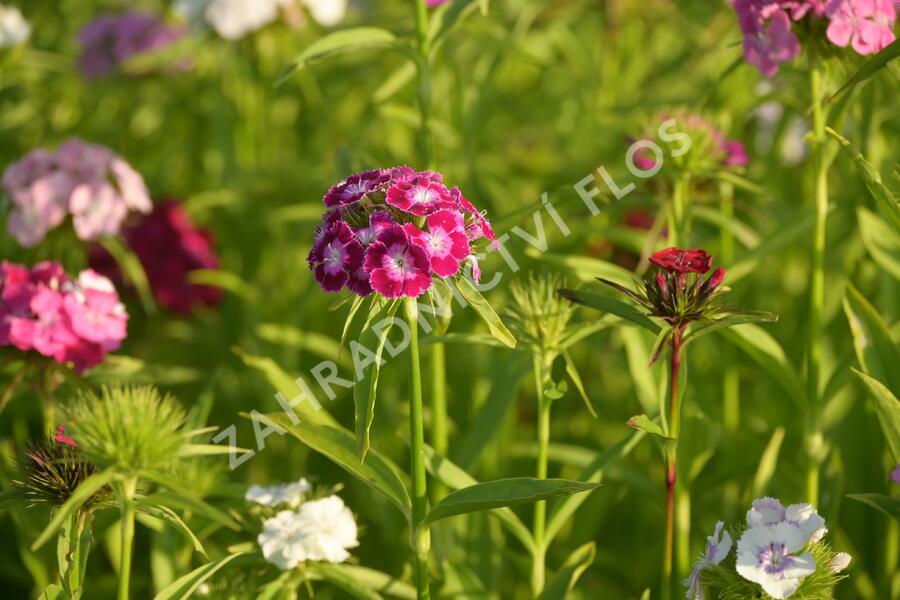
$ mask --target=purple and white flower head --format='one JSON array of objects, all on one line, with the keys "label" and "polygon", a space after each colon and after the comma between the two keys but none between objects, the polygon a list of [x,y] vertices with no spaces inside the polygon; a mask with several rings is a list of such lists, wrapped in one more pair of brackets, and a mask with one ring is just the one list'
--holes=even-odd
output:
[{"label": "purple and white flower head", "polygon": [[456,277],[465,261],[472,262],[476,281],[479,273],[471,244],[482,237],[496,243],[496,238],[487,220],[455,187],[451,191],[442,184],[442,174],[430,171],[416,171],[406,165],[387,169],[372,170],[352,175],[330,189],[322,201],[329,209],[323,217],[323,224],[315,230],[313,245],[307,260],[324,292],[336,292],[346,288],[360,296],[366,296],[375,291],[388,298],[416,297],[431,289],[433,277]]},{"label": "purple and white flower head", "polygon": [[816,562],[811,552],[801,552],[806,547],[807,538],[800,528],[786,521],[775,523],[752,526],[746,530],[738,541],[737,550],[736,570],[744,578],[760,585],[767,594],[778,600],[782,600],[791,596],[797,589],[804,579],[816,571]]},{"label": "purple and white flower head", "polygon": [[707,566],[720,564],[727,556],[732,546],[732,539],[728,531],[723,531],[724,521],[718,521],[713,535],[707,537],[707,545],[702,555],[694,565],[689,577],[682,582],[687,588],[686,597],[691,600],[704,600],[705,597],[701,581],[702,570]]},{"label": "purple and white flower head", "polygon": [[812,544],[822,539],[827,531],[824,520],[809,503],[790,504],[786,509],[776,498],[765,497],[753,501],[752,507],[747,514],[747,527],[753,527],[763,525],[773,525],[783,522],[787,522],[797,527],[801,532],[807,544]]}]

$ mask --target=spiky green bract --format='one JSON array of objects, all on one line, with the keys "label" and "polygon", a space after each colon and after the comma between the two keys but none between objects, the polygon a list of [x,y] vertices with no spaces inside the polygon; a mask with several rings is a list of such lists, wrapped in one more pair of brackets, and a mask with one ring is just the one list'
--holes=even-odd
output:
[{"label": "spiky green bract", "polygon": [[530,273],[527,282],[513,282],[510,287],[512,298],[512,305],[506,311],[511,320],[511,328],[515,331],[517,339],[525,343],[530,351],[544,355],[558,350],[563,340],[576,306],[567,301],[557,293],[557,289],[566,287],[566,282],[556,274],[543,274],[536,277]]},{"label": "spiky green bract", "polygon": [[64,410],[68,432],[77,443],[84,456],[99,468],[117,467],[123,471],[133,473],[164,470],[172,462],[186,444],[188,433],[184,430],[185,412],[171,395],[161,395],[155,387],[104,386],[99,394],[92,391],[82,391]]},{"label": "spiky green bract", "polygon": [[[20,489],[31,506],[44,503],[56,506],[62,505],[82,482],[96,471],[94,466],[85,461],[80,448],[49,438],[33,442],[18,461],[23,476],[23,480],[12,480],[13,485]],[[95,507],[109,497],[111,491],[108,487],[104,487],[90,498],[84,505],[82,510],[88,510]]]},{"label": "spiky green bract", "polygon": [[[736,553],[732,552],[721,564],[705,568],[701,576],[708,599],[715,600],[775,600],[763,591],[760,585],[743,578],[736,572]],[[821,541],[809,546],[807,550],[812,554],[816,562],[816,571],[804,579],[798,589],[790,596],[790,600],[834,600],[834,586],[848,575],[844,572],[834,572],[828,567],[837,554],[827,543]],[[740,531],[736,531],[737,536],[733,539],[739,539]]]}]

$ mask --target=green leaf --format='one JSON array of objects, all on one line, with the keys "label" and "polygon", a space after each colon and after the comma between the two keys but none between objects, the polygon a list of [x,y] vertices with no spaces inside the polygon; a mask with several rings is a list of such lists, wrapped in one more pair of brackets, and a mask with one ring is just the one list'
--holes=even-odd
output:
[{"label": "green leaf", "polygon": [[358,581],[356,577],[342,569],[340,564],[332,564],[324,562],[311,562],[305,564],[305,569],[319,576],[326,581],[345,592],[350,596],[359,600],[381,600],[382,596],[374,590]]},{"label": "green leaf", "polygon": [[738,188],[754,194],[766,196],[771,195],[771,191],[765,187],[729,171],[722,169],[712,171],[700,171],[696,173],[699,177],[715,179],[731,184]]},{"label": "green leaf", "polygon": [[94,494],[113,481],[117,474],[111,466],[105,470],[90,476],[83,481],[79,485],[63,505],[58,508],[50,522],[31,546],[32,551],[35,551],[45,543],[64,525],[66,521],[80,509]]},{"label": "green leaf", "polygon": [[136,254],[124,243],[118,237],[106,236],[99,240],[100,244],[113,258],[127,279],[135,288],[144,310],[148,313],[155,313],[156,306],[152,289],[149,283],[143,266]]},{"label": "green leaf", "polygon": [[631,417],[627,422],[627,425],[633,428],[656,436],[666,441],[672,441],[675,439],[666,435],[660,425],[650,419],[647,415],[642,414]]},{"label": "green leaf", "polygon": [[841,96],[849,92],[859,84],[875,75],[879,71],[887,66],[889,62],[897,57],[900,53],[900,39],[895,41],[868,59],[838,90],[828,101],[829,104],[836,102]]},{"label": "green leaf", "polygon": [[868,505],[891,517],[896,520],[900,521],[900,498],[891,497],[874,493],[865,493],[861,494],[848,494],[847,497]]},{"label": "green leaf", "polygon": [[188,600],[198,588],[218,571],[232,561],[239,557],[254,556],[252,555],[238,553],[229,555],[215,561],[210,562],[202,566],[179,578],[167,586],[154,597],[154,600]]},{"label": "green leaf", "polygon": [[350,309],[343,325],[341,337],[339,343],[339,350],[344,348],[351,326],[357,313],[367,298],[355,296],[351,305]]},{"label": "green leaf", "polygon": [[[445,4],[436,9],[430,19],[428,37],[431,44],[434,45],[442,41],[463,18],[473,13],[477,6],[475,0],[455,0],[454,2]],[[486,0],[478,0],[478,4],[483,4]],[[482,6],[482,11],[486,11],[486,7]]]},{"label": "green leaf", "polygon": [[881,382],[854,369],[852,371],[859,377],[866,386],[875,406],[881,427],[895,461],[900,464],[900,401]]},{"label": "green leaf", "polygon": [[217,444],[185,444],[179,451],[176,456],[181,457],[204,456],[228,454],[232,452],[243,453],[249,452],[249,449],[241,448],[233,448],[228,446]]},{"label": "green leaf", "polygon": [[240,297],[251,304],[256,304],[260,299],[260,295],[258,289],[235,273],[217,269],[199,269],[189,272],[187,278],[190,283],[198,285],[205,285],[215,287],[234,294]]},{"label": "green leaf", "polygon": [[743,324],[763,322],[773,322],[778,320],[778,316],[772,313],[760,311],[742,311],[740,312],[732,312],[721,318],[697,322],[690,330],[683,340],[684,344],[717,330]]},{"label": "green leaf", "polygon": [[644,412],[652,413],[658,410],[661,391],[660,381],[655,371],[647,366],[648,358],[651,354],[649,335],[645,330],[632,327],[624,327],[617,331],[622,340],[625,349],[629,372],[634,386],[634,392]]},{"label": "green leaf", "polygon": [[848,284],[844,298],[844,308],[854,339],[855,350],[862,369],[865,373],[882,382],[896,395],[900,395],[900,350],[894,342],[884,321],[875,309],[860,292]]},{"label": "green leaf", "polygon": [[[361,584],[381,594],[409,600],[416,600],[416,591],[414,587],[386,573],[365,567],[347,564],[328,563],[328,567],[344,573]],[[315,563],[322,566],[327,563]]]},{"label": "green leaf", "polygon": [[51,584],[44,588],[37,600],[68,600],[67,595],[63,588],[56,584]]},{"label": "green leaf", "polygon": [[[827,132],[839,142],[847,154],[853,161],[867,188],[881,210],[897,232],[900,232],[900,206],[889,188],[885,186],[877,169],[871,165],[861,153],[853,146],[851,142],[830,128],[826,128]],[[897,46],[896,41],[892,46]]]},{"label": "green leaf", "polygon": [[456,277],[453,281],[457,289],[463,297],[475,310],[487,325],[492,335],[499,341],[510,348],[515,348],[516,344],[516,340],[509,330],[508,330],[494,310],[470,281],[464,277]]},{"label": "green leaf", "polygon": [[607,296],[579,290],[562,289],[557,292],[572,302],[601,311],[614,314],[630,322],[641,326],[656,334],[660,332],[660,327],[647,317],[628,304]]},{"label": "green leaf", "polygon": [[598,416],[587,394],[573,359],[572,358],[568,351],[563,350],[561,353],[564,359],[566,372],[570,378],[588,410],[593,417],[597,418]]},{"label": "green leaf", "polygon": [[527,477],[516,477],[479,483],[452,492],[435,505],[425,519],[424,524],[450,516],[537,501],[596,489],[598,484],[559,479],[538,479]]},{"label": "green leaf", "polygon": [[764,496],[768,485],[776,471],[781,447],[783,441],[785,436],[785,427],[777,427],[773,433],[764,451],[760,458],[753,480],[751,489],[753,498]]},{"label": "green leaf", "polygon": [[811,229],[816,216],[809,210],[805,214],[766,237],[766,242],[743,254],[741,259],[728,268],[728,282],[731,286],[746,276],[753,272],[773,254],[777,253],[803,236]]},{"label": "green leaf", "polygon": [[357,374],[357,381],[353,388],[353,393],[355,412],[355,428],[357,444],[357,450],[361,461],[365,460],[366,455],[371,445],[370,437],[372,424],[374,417],[378,380],[380,372],[384,347],[389,333],[393,325],[393,320],[388,320],[389,324],[378,333],[373,330],[372,325],[375,318],[383,315],[385,319],[393,319],[401,302],[391,302],[384,311],[373,309],[368,316],[362,330],[359,343],[369,351],[375,348],[375,360],[363,372],[361,377]]},{"label": "green leaf", "polygon": [[864,207],[857,207],[857,215],[860,234],[866,249],[872,258],[881,268],[889,273],[895,278],[900,280],[900,232],[900,227],[895,231],[882,219]]},{"label": "green leaf", "polygon": [[137,509],[141,512],[161,520],[171,525],[177,530],[181,532],[193,545],[195,550],[206,558],[208,557],[204,548],[200,540],[181,517],[171,509],[165,505],[152,503],[152,496],[139,499],[136,503]]},{"label": "green leaf", "polygon": [[594,281],[599,278],[608,279],[620,285],[628,286],[633,284],[633,273],[615,264],[595,258],[579,255],[565,255],[543,252],[539,252],[534,248],[530,247],[526,249],[526,254],[536,259],[562,268],[582,281]]},{"label": "green leaf", "polygon": [[337,31],[320,38],[311,44],[296,57],[282,72],[277,79],[275,85],[280,85],[285,81],[296,71],[308,65],[345,53],[357,51],[387,48],[399,48],[399,43],[395,35],[389,31],[384,29],[371,27],[357,27]]},{"label": "green leaf", "polygon": [[797,369],[790,363],[781,345],[765,330],[755,324],[746,324],[723,330],[722,335],[745,352],[769,373],[782,387],[795,402],[798,407],[802,404],[804,396],[804,388],[797,373]]},{"label": "green leaf", "polygon": [[710,223],[731,234],[746,247],[750,249],[757,247],[761,241],[760,235],[749,226],[734,217],[722,213],[718,208],[714,209],[709,207],[701,206],[692,206],[691,211],[692,215],[696,218]]},{"label": "green leaf", "polygon": [[[462,469],[446,458],[436,454],[430,446],[426,445],[425,449],[426,467],[429,473],[449,488],[456,490],[476,485],[478,481]],[[494,515],[523,545],[530,552],[534,552],[534,541],[529,531],[515,513],[507,507],[492,509],[489,514]]]},{"label": "green leaf", "polygon": [[[304,331],[299,328],[279,323],[260,323],[256,328],[255,332],[258,337],[271,343],[308,351],[322,358],[328,359],[340,364],[348,364],[346,358],[342,360],[340,343],[332,337],[312,331]],[[355,298],[362,300],[359,296]]]},{"label": "green leaf", "polygon": [[330,459],[349,473],[383,494],[397,506],[409,520],[410,514],[411,500],[406,486],[399,474],[400,470],[391,461],[372,449],[364,463],[359,460],[355,435],[342,428],[314,422],[305,419],[296,424],[292,423],[288,416],[282,413],[275,413],[266,417],[287,431],[309,447]]},{"label": "green leaf", "polygon": [[57,537],[57,556],[60,578],[67,596],[72,600],[77,600],[82,597],[85,570],[92,540],[92,518],[90,513],[73,513],[66,520]]},{"label": "green leaf", "polygon": [[146,505],[162,506],[185,511],[189,511],[235,531],[240,530],[240,526],[229,515],[205,501],[195,497],[194,491],[167,476],[158,473],[148,472],[143,476],[168,488],[173,491],[158,491],[145,497]]},{"label": "green leaf", "polygon": [[596,546],[594,542],[590,542],[579,547],[570,555],[548,583],[537,600],[565,600],[573,589],[578,579],[587,568],[593,563],[596,553]]}]

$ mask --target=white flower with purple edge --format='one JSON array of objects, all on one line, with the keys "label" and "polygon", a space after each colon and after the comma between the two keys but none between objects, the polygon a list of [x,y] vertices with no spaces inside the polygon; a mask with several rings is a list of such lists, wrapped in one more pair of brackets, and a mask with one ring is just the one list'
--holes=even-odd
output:
[{"label": "white flower with purple edge", "polygon": [[792,504],[785,508],[778,499],[765,497],[753,501],[752,507],[747,514],[747,524],[749,528],[761,525],[774,525],[784,521],[797,526],[804,538],[805,543],[811,544],[821,540],[827,531],[824,520],[817,512],[813,506],[807,503]]},{"label": "white flower with purple edge", "polygon": [[307,492],[311,490],[311,485],[305,478],[301,478],[299,481],[291,483],[283,483],[272,486],[266,486],[252,485],[247,491],[245,495],[245,500],[251,502],[270,507],[275,507],[281,504],[287,504],[293,507],[298,506]]},{"label": "white flower with purple edge", "polygon": [[736,568],[738,573],[746,579],[760,585],[766,593],[778,600],[782,600],[791,596],[799,588],[804,578],[816,572],[816,561],[810,552],[798,553],[806,547],[808,538],[798,526],[786,521],[782,521],[775,524],[762,524],[749,527],[743,534],[738,542]]},{"label": "white flower with purple edge", "polygon": [[705,551],[695,564],[689,577],[681,582],[688,587],[686,597],[692,600],[704,600],[705,597],[700,579],[702,570],[708,566],[717,565],[725,559],[730,551],[733,541],[728,531],[723,531],[724,521],[720,521],[716,524],[714,534],[707,537],[707,543]]}]

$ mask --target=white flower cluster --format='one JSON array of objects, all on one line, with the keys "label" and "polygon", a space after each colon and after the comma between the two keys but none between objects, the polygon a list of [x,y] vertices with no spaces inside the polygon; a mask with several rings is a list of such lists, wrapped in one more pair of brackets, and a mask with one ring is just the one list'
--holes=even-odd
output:
[{"label": "white flower cluster", "polygon": [[[746,528],[737,543],[736,572],[746,580],[759,584],[768,595],[778,600],[784,600],[796,592],[805,578],[816,572],[817,563],[809,548],[822,539],[827,532],[825,521],[809,503],[794,504],[784,507],[779,500],[767,497],[754,500],[746,518]],[[704,600],[704,594],[700,578],[701,571],[708,566],[718,565],[728,555],[733,541],[727,532],[722,533],[723,523],[718,522],[714,535],[709,537],[706,550],[684,583],[688,588],[686,597],[693,600]],[[835,555],[827,567],[831,572],[840,572],[848,566],[851,560],[850,555],[842,552]]]},{"label": "white flower cluster", "polygon": [[338,496],[333,495],[304,503],[296,510],[285,510],[263,523],[263,532],[257,537],[265,559],[282,570],[292,569],[304,561],[344,562],[350,556],[346,549],[358,546],[356,522],[352,513]]},{"label": "white flower cluster", "polygon": [[251,502],[270,507],[276,507],[282,504],[286,504],[294,508],[300,504],[305,494],[311,489],[311,485],[304,477],[298,481],[293,483],[283,483],[272,486],[266,486],[252,485],[247,491],[245,495],[245,500]]},{"label": "white flower cluster", "polygon": [[32,30],[31,25],[27,22],[18,8],[0,5],[0,48],[11,47],[19,45],[25,42],[30,38]]},{"label": "white flower cluster", "polygon": [[207,23],[222,37],[229,40],[237,40],[272,23],[278,18],[280,11],[290,12],[305,7],[316,21],[323,26],[332,26],[343,20],[347,7],[347,0],[175,0],[174,10],[188,20]]}]

